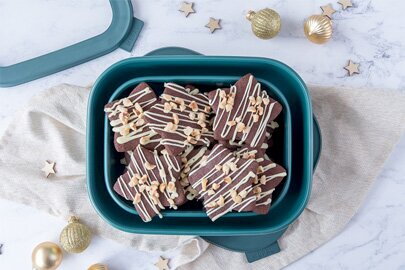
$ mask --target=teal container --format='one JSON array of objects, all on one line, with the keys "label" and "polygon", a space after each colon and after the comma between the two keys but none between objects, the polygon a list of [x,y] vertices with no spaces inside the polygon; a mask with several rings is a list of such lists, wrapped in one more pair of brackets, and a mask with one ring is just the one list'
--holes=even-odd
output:
[{"label": "teal container", "polygon": [[[116,90],[109,99],[109,102],[128,96],[131,91],[141,82],[147,82],[153,88],[158,96],[163,92],[163,82],[176,82],[185,85],[192,84],[198,87],[201,92],[210,91],[219,87],[225,87],[235,83],[240,78],[232,76],[195,76],[149,76],[147,77],[140,77],[127,81]],[[289,106],[287,101],[279,89],[274,88],[265,81],[262,82],[263,89],[266,89],[271,97],[279,101],[283,106],[282,114],[278,116],[277,122],[281,125],[273,135],[273,138],[277,143],[268,154],[274,161],[281,165],[289,172],[291,165],[291,115]],[[116,193],[113,188],[117,178],[122,174],[125,167],[119,163],[123,157],[123,153],[117,153],[115,149],[113,140],[114,136],[107,117],[105,115],[104,128],[104,175],[107,188],[111,196],[115,201],[119,205],[125,210],[136,215],[138,215],[131,201],[127,201]],[[161,212],[164,217],[201,217],[208,218],[206,214],[202,209],[201,203],[192,201],[182,206],[177,210],[166,210]],[[289,173],[282,183],[274,193],[272,207],[276,207],[285,195],[288,189],[291,180]],[[231,212],[220,218],[243,217],[258,216],[255,212]]]},{"label": "teal container", "polygon": [[[271,235],[276,239],[300,214],[308,201],[311,187],[313,166],[313,119],[310,99],[305,85],[298,75],[289,67],[277,61],[264,58],[187,55],[189,56],[168,56],[131,58],[119,62],[105,71],[96,82],[90,95],[88,107],[87,140],[87,178],[89,195],[95,209],[108,223],[121,230],[134,233],[159,234],[180,234],[221,237],[251,235]],[[117,89],[127,82],[141,77],[197,79],[219,82],[232,82],[247,73],[252,73],[260,81],[267,84],[269,89],[276,89],[280,91],[290,109],[291,129],[291,162],[288,169],[290,179],[288,187],[282,190],[277,203],[273,205],[268,215],[261,215],[239,216],[229,215],[214,222],[199,213],[184,215],[168,215],[162,219],[155,218],[150,223],[145,223],[132,212],[125,210],[116,202],[108,191],[105,181],[106,177],[105,158],[108,153],[102,146],[106,140],[104,115],[103,108]],[[281,164],[288,165],[288,157],[284,151],[281,157]]]}]

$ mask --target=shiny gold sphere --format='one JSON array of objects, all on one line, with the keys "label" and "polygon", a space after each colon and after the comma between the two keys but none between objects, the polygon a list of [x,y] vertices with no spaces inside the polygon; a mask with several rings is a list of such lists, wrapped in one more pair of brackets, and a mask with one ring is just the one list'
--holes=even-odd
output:
[{"label": "shiny gold sphere", "polygon": [[251,27],[254,34],[258,37],[262,39],[269,39],[275,37],[279,33],[281,26],[281,22],[280,15],[275,11],[269,8],[265,8],[257,12],[249,11],[246,17],[251,23]]},{"label": "shiny gold sphere", "polygon": [[75,217],[71,217],[68,224],[62,231],[60,235],[60,243],[63,249],[70,253],[79,253],[85,250],[89,246],[91,239],[91,231],[86,225],[79,223],[79,219]]},{"label": "shiny gold sphere", "polygon": [[61,264],[63,257],[63,253],[61,248],[57,244],[50,242],[43,242],[35,247],[32,253],[32,265],[34,270],[55,270]]},{"label": "shiny gold sphere", "polygon": [[312,42],[317,44],[321,44],[325,43],[331,38],[332,34],[332,23],[330,19],[325,16],[321,15],[312,15],[305,21],[304,26],[304,32],[307,38]]},{"label": "shiny gold sphere", "polygon": [[89,267],[88,270],[108,270],[108,269],[107,265],[96,263],[98,264],[94,264]]}]

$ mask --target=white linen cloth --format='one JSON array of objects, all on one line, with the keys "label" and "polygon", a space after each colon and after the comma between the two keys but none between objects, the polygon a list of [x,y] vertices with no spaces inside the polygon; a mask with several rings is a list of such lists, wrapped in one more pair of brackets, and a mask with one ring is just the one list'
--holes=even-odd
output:
[{"label": "white linen cloth", "polygon": [[[200,238],[191,236],[162,236],[131,234],[119,231],[106,223],[99,217],[91,205],[86,191],[85,160],[85,131],[88,88],[63,84],[44,91],[32,98],[24,109],[17,113],[0,140],[0,197],[35,207],[66,219],[73,214],[79,217],[99,235],[138,249],[148,251],[162,251],[175,250],[175,257],[170,261],[171,269],[195,270],[200,269],[220,270],[233,269],[280,269],[317,248],[341,231],[357,211],[385,161],[405,130],[405,96],[397,91],[353,89],[314,86],[310,88],[314,111],[320,125],[323,138],[322,155],[314,176],[311,198],[305,210],[296,222],[292,224],[279,241],[281,252],[253,263],[247,263],[244,254],[228,251],[209,244]],[[45,160],[56,161],[56,174],[46,179],[41,170]]]}]

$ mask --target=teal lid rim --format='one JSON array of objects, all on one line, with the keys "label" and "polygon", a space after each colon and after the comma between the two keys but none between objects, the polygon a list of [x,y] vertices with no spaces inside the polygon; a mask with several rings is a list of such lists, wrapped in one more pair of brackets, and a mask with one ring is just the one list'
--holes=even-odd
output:
[{"label": "teal lid rim", "polygon": [[112,21],[107,30],[100,34],[91,38],[53,52],[15,64],[3,67],[0,67],[0,87],[9,87],[14,86],[34,80],[69,68],[99,57],[108,53],[120,47],[130,52],[143,26],[143,22],[133,17],[132,5],[130,0],[110,0],[110,4],[112,9]]}]

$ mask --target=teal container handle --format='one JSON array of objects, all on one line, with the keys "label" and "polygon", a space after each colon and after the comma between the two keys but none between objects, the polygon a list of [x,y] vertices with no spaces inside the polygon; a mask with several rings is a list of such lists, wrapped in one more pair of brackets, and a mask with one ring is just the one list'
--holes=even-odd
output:
[{"label": "teal container handle", "polygon": [[112,22],[106,31],[96,36],[56,51],[25,61],[5,67],[0,67],[0,87],[9,87],[17,85],[37,79],[72,67],[104,55],[120,47],[127,51],[131,51],[136,40],[143,26],[143,22],[133,17],[133,12],[130,0],[110,0],[110,4],[112,9]]}]

